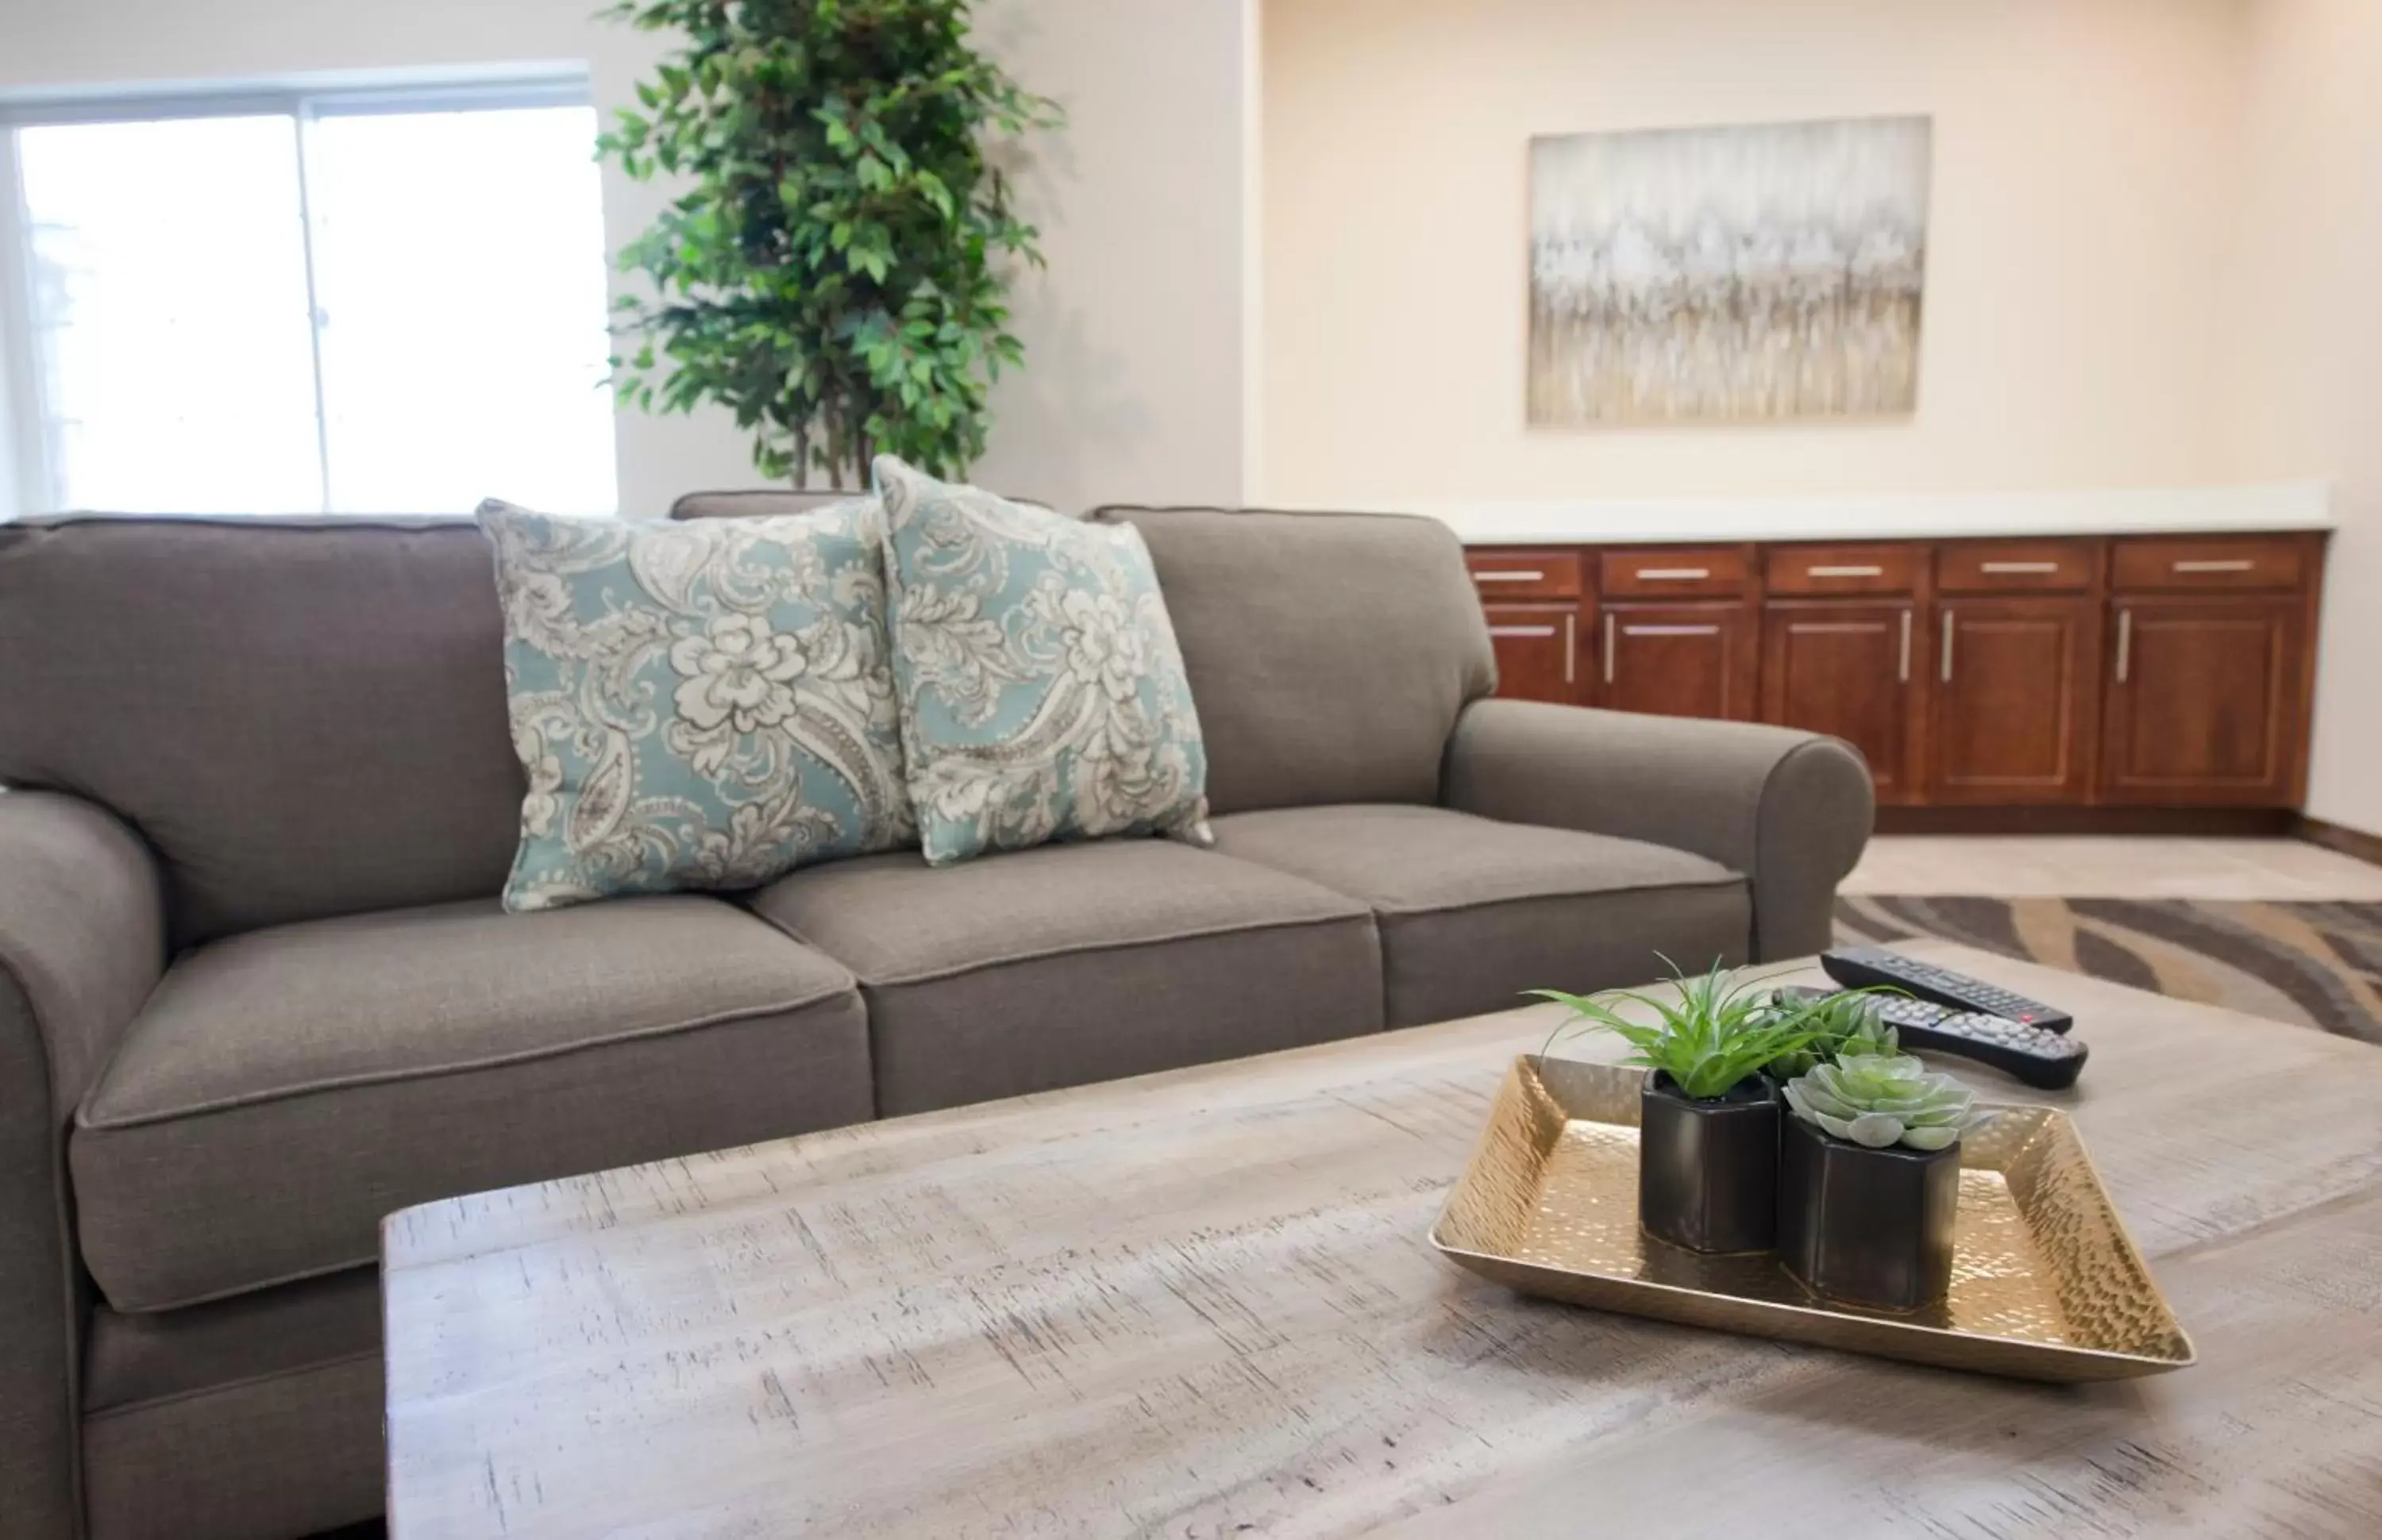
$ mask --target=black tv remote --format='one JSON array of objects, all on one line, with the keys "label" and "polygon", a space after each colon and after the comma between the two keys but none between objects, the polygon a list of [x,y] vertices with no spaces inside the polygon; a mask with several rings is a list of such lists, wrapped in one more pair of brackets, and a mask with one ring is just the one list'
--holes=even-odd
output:
[{"label": "black tv remote", "polygon": [[2009,1074],[2033,1089],[2063,1090],[2076,1082],[2090,1051],[2083,1042],[2032,1024],[1912,998],[1881,996],[1875,998],[1880,1019],[1896,1029],[1898,1044],[1906,1049],[1930,1050],[1970,1058]]},{"label": "black tv remote", "polygon": [[2065,1033],[2073,1023],[2069,1013],[1977,979],[1878,946],[1827,950],[1821,956],[1822,966],[1831,978],[1848,988],[1881,986],[1897,990],[1923,1001],[2020,1022],[2054,1033]]},{"label": "black tv remote", "polygon": [[[2061,1090],[2075,1083],[2090,1051],[2081,1041],[2009,1020],[1900,996],[1867,996],[1879,1019],[1895,1029],[1897,1045],[1904,1049],[1928,1050],[1968,1058],[2000,1070],[2036,1089]],[[1775,992],[1781,1006],[1809,1005],[1836,992],[1811,986],[1789,985]]]}]

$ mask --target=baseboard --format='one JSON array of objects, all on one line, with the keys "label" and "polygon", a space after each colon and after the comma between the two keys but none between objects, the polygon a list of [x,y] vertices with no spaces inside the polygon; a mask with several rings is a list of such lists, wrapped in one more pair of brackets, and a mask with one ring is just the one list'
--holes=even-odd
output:
[{"label": "baseboard", "polygon": [[2295,837],[2382,867],[2382,837],[2321,820],[2288,809],[2050,806],[1983,807],[1883,805],[1876,810],[1875,831],[1880,834],[2036,835],[2129,835],[2183,837]]},{"label": "baseboard", "polygon": [[2376,865],[2382,865],[2382,837],[2303,815],[2297,816],[2291,832],[2299,838]]},{"label": "baseboard", "polygon": [[[1885,805],[1877,809],[1875,827],[1878,834],[2119,835],[2268,837],[2299,835],[2308,821],[2291,810],[2269,808],[2108,807],[2060,805],[2004,807],[1911,806]],[[2340,834],[2361,839],[2371,838],[2343,829]],[[2382,853],[2382,840],[2374,840],[2373,849]],[[2364,857],[2382,862],[2382,854]]]}]

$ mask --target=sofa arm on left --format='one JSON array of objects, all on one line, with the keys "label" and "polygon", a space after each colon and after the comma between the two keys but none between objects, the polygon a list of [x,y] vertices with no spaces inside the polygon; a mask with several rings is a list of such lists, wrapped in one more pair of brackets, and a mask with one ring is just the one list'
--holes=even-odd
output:
[{"label": "sofa arm on left", "polygon": [[1872,830],[1875,793],[1859,752],[1834,738],[1769,726],[1639,715],[1508,700],[1483,700],[1467,706],[1458,720],[1447,751],[1443,797],[1452,808],[1509,822],[1542,825],[1641,840],[1701,855],[1746,875],[1753,903],[1752,959],[1769,961],[1815,953],[1829,945],[1836,886],[1858,861]]},{"label": "sofa arm on left", "polygon": [[53,792],[0,790],[0,1540],[64,1540],[81,1532],[77,1480],[80,1431],[78,1384],[85,1307],[64,1169],[65,1132],[80,1101],[114,1057],[125,1030],[160,979],[167,956],[162,886],[153,860],[139,837],[117,817],[91,802]]}]

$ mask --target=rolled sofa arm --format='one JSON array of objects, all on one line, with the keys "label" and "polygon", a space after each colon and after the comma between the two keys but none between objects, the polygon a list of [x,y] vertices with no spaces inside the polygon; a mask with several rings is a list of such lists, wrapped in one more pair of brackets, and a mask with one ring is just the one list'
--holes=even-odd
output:
[{"label": "rolled sofa arm", "polygon": [[126,825],[95,805],[67,795],[0,790],[0,1540],[65,1540],[80,1532],[78,1379],[85,1311],[69,1221],[64,1157],[65,1131],[80,1101],[163,972],[166,947],[161,878],[144,844]]},{"label": "rolled sofa arm", "polygon": [[1688,850],[1744,874],[1753,898],[1752,959],[1773,960],[1811,954],[1828,946],[1836,886],[1858,860],[1872,830],[1875,795],[1865,764],[1855,750],[1833,738],[1769,726],[1638,715],[1508,700],[1483,700],[1465,709],[1450,740],[1443,785],[1447,806],[1499,819],[1627,837]]}]

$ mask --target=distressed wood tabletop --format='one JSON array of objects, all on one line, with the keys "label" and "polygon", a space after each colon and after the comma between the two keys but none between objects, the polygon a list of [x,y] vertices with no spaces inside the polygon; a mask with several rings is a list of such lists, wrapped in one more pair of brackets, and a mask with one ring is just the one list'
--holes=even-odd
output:
[{"label": "distressed wood tabletop", "polygon": [[[384,1226],[393,1540],[509,1536],[1543,1535],[2382,1536],[2382,1050],[1930,942],[1909,949],[2071,1008],[2093,1057],[2077,1089],[2044,1096],[1983,1070],[1963,1073],[1990,1098],[2067,1106],[2202,1362],[2173,1375],[2078,1388],[2002,1381],[1626,1318],[1517,1296],[1448,1265],[1425,1238],[1514,1052],[1537,1050],[1557,1016],[1550,1007],[473,1196],[404,1211]],[[1578,1039],[1557,1053],[1613,1057],[1610,1040]]]}]

